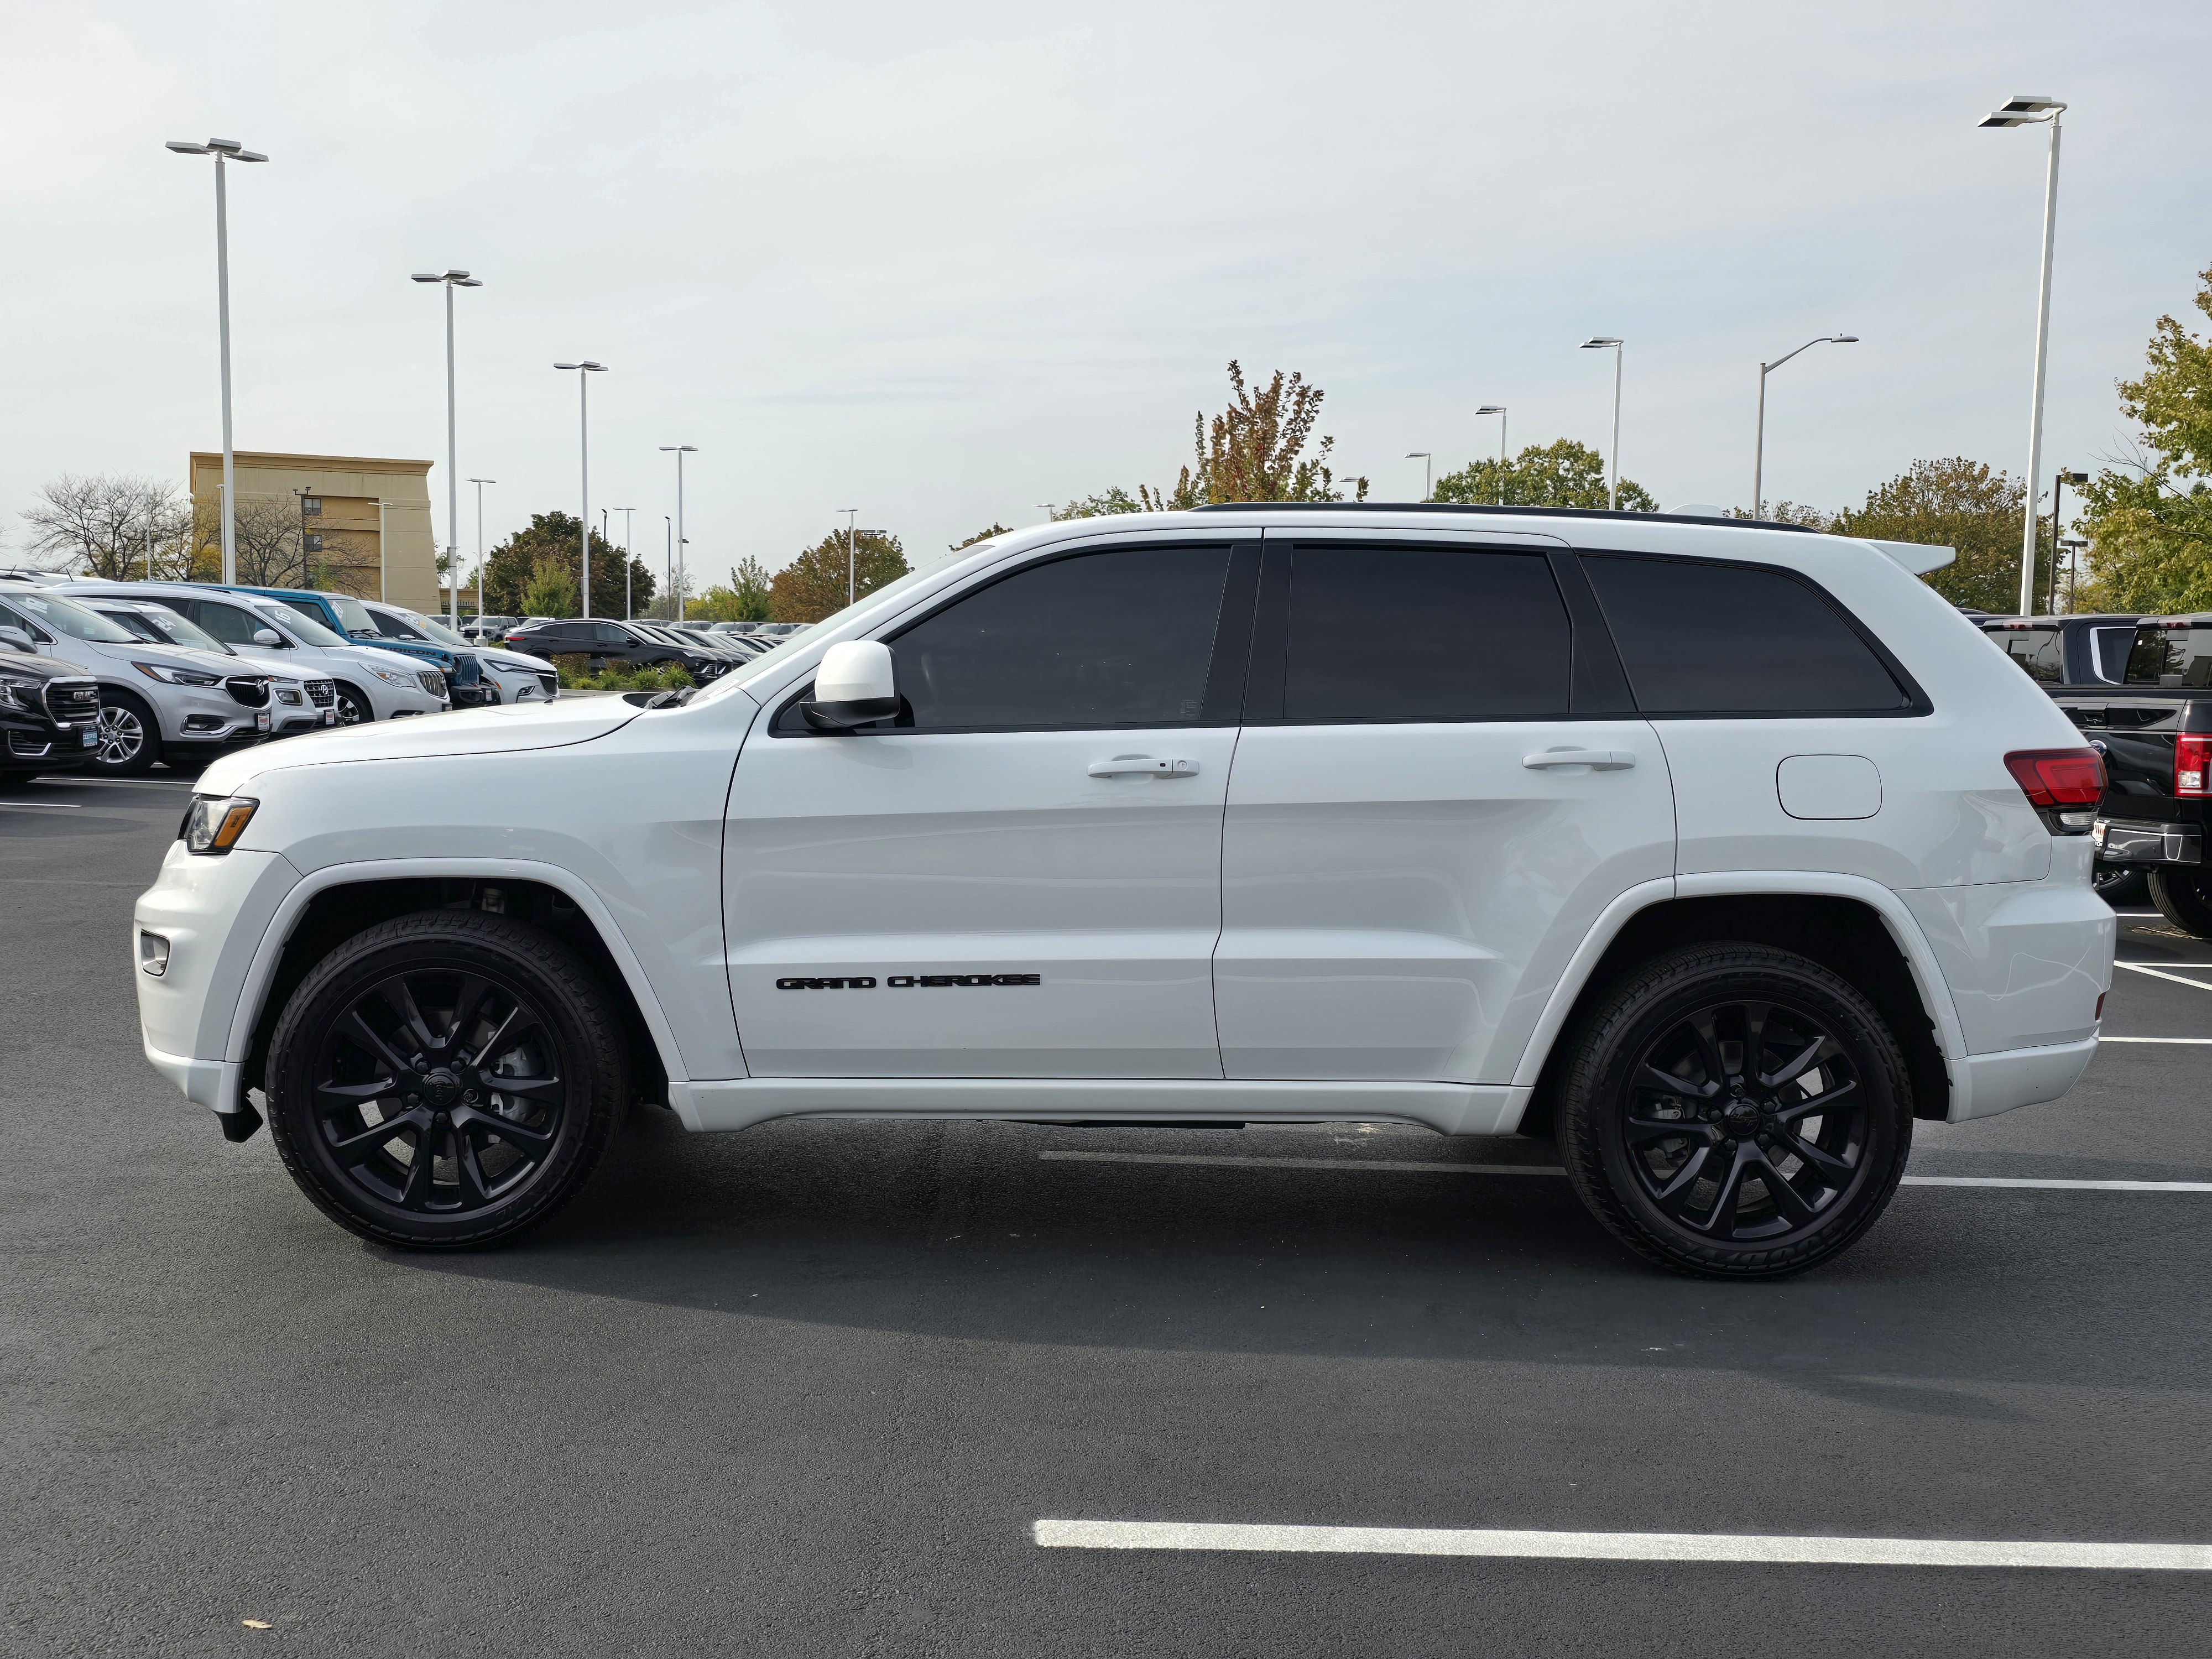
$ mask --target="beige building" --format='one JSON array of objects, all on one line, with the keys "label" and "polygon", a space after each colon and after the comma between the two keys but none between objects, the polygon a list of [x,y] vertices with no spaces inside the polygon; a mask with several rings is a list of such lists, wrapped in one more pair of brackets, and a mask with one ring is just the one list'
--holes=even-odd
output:
[{"label": "beige building", "polygon": [[[428,486],[429,460],[234,452],[234,473],[240,514],[297,514],[306,538],[306,558],[319,586],[432,612],[441,608]],[[191,453],[188,477],[197,514],[218,513],[223,470],[221,453]]]}]

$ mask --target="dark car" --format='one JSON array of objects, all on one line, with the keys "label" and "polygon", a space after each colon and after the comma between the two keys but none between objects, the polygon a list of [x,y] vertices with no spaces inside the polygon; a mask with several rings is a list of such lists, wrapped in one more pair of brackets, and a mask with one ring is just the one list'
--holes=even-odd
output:
[{"label": "dark car", "polygon": [[471,642],[489,644],[502,641],[509,629],[522,623],[525,618],[508,615],[480,615],[475,617],[464,619],[459,629],[462,636]]},{"label": "dark car", "polygon": [[0,781],[21,781],[41,773],[77,770],[83,766],[97,748],[100,700],[97,680],[70,665],[15,648],[16,641],[0,639]]},{"label": "dark car", "polygon": [[672,664],[681,665],[698,681],[717,678],[733,665],[730,658],[704,647],[656,636],[620,623],[594,619],[567,619],[515,629],[506,636],[511,648],[537,656],[586,655],[592,672],[617,664],[639,667],[659,667]]},{"label": "dark car", "polygon": [[2134,614],[2100,613],[2050,617],[1990,617],[1976,618],[1978,626],[2033,678],[2045,686],[2121,684],[2139,618]]}]

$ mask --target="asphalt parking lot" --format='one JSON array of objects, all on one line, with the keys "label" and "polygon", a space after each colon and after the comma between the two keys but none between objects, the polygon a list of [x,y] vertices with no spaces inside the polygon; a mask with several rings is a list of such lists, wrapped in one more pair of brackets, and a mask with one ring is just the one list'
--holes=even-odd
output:
[{"label": "asphalt parking lot", "polygon": [[[371,1249],[323,1221],[284,1176],[266,1133],[232,1147],[139,1056],[126,946],[129,909],[174,832],[190,785],[162,775],[143,783],[46,781],[0,794],[6,1052],[0,1156],[0,1644],[10,1654],[1467,1655],[2178,1654],[2201,1650],[2212,1571],[1305,1553],[1255,1533],[1243,1549],[1044,1547],[1114,1537],[1040,1521],[2212,1546],[2212,1191],[1909,1185],[1871,1237],[1832,1269],[1780,1285],[1705,1285],[1644,1268],[1584,1218],[1542,1145],[1358,1129],[1088,1132],[1008,1125],[795,1123],[694,1139],[664,1114],[642,1113],[584,1200],[508,1251],[430,1258]],[[1914,1176],[2212,1183],[2203,1115],[2212,1025],[2212,945],[2129,915],[2105,1030],[2112,1042],[2069,1100],[1970,1126],[1918,1125]]]}]

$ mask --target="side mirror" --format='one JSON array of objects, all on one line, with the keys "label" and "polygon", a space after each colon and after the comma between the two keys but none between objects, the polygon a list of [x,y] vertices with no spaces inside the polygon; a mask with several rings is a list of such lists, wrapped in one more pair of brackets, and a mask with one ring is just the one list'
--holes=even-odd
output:
[{"label": "side mirror", "polygon": [[265,647],[283,647],[285,642],[282,635],[274,629],[264,627],[257,629],[252,636],[255,644]]},{"label": "side mirror", "polygon": [[845,730],[897,714],[900,707],[892,653],[881,641],[860,641],[833,645],[824,653],[817,672],[812,696],[800,706],[808,724],[823,730]]},{"label": "side mirror", "polygon": [[0,645],[21,653],[34,653],[34,644],[29,635],[22,629],[11,626],[0,627]]}]

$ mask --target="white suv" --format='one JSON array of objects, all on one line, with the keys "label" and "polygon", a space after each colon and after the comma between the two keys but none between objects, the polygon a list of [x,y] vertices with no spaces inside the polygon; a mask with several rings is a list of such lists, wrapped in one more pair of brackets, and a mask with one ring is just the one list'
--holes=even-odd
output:
[{"label": "white suv", "polygon": [[1948,551],[1662,515],[1281,505],[1063,522],[1008,535],[892,584],[689,698],[599,699],[313,736],[219,763],[135,917],[145,1052],[237,1139],[260,1124],[246,1091],[262,1088],[280,1152],[307,1194],[339,1224],[388,1243],[443,1249],[512,1237],[574,1193],[633,1098],[664,1101],[695,1131],[810,1115],[1198,1122],[1391,1120],[1456,1134],[1553,1133],[1583,1200],[1626,1243],[1669,1267],[1729,1278],[1790,1273],[1834,1255],[1875,1221],[1902,1174],[1916,1116],[1957,1122],[2063,1096],[2094,1054],[2115,924],[2088,884],[2100,764],[2050,701],[1916,575]]}]

